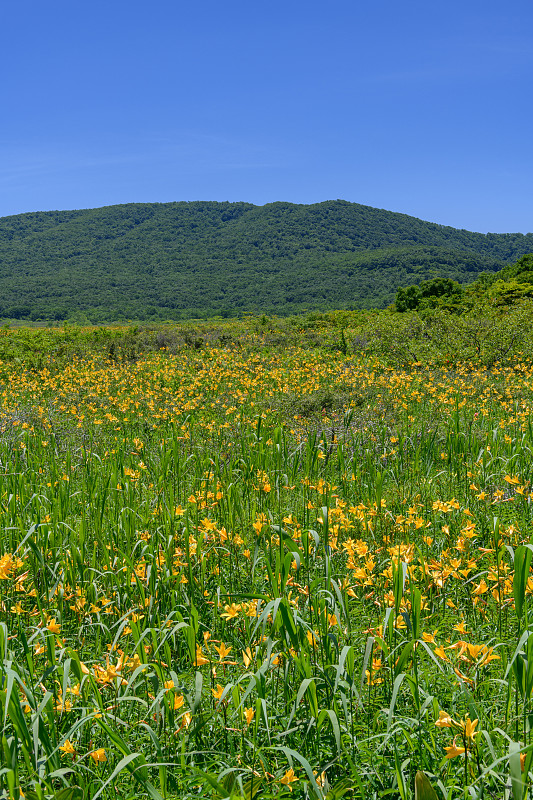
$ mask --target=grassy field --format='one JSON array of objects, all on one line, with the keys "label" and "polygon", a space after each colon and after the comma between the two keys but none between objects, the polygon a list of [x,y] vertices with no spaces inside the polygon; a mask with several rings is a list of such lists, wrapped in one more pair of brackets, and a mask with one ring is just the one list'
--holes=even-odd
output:
[{"label": "grassy field", "polygon": [[[510,350],[502,360],[398,359],[398,348],[379,352],[345,319],[340,329],[326,320],[312,332],[252,320],[194,328],[0,331],[0,707],[2,718],[1,799],[211,798],[413,798],[417,770],[425,773],[438,798],[530,798],[533,773],[533,667],[532,596],[533,362],[528,351]],[[416,800],[434,798],[419,774]]]}]

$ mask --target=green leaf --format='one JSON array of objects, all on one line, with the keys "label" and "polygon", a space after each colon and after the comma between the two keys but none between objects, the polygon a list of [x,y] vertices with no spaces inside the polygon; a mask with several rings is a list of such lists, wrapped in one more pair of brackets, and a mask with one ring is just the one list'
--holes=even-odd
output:
[{"label": "green leaf", "polygon": [[319,800],[323,800],[324,795],[321,789],[318,785],[312,769],[306,758],[296,751],[288,747],[280,746],[278,749],[284,753],[291,764],[291,759],[295,759],[300,762],[307,775],[310,785],[316,796]]},{"label": "green leaf", "polygon": [[221,783],[212,775],[201,770],[196,767],[195,773],[213,789],[217,794],[219,798],[223,798],[227,796],[226,787]]},{"label": "green leaf", "polygon": [[[139,753],[131,753],[128,755],[123,757],[119,762],[108,779],[101,787],[97,793],[93,796],[92,800],[96,800],[119,773],[133,761],[139,757]],[[61,800],[74,800],[74,796],[69,795]],[[70,789],[65,791],[71,791]]]},{"label": "green leaf", "polygon": [[405,673],[400,673],[395,679],[393,689],[392,696],[388,712],[387,731],[390,731],[391,726],[397,697],[402,682],[405,677]]},{"label": "green leaf", "polygon": [[412,609],[411,613],[412,617],[412,635],[415,640],[419,639],[421,634],[421,618],[422,596],[420,590],[415,587],[412,591],[412,598],[411,603]]},{"label": "green leaf", "polygon": [[404,666],[407,662],[413,650],[415,642],[411,641],[404,646],[395,666],[395,674],[399,675],[403,669]]},{"label": "green leaf", "polygon": [[324,800],[339,800],[339,798],[343,797],[347,792],[352,790],[353,784],[349,778],[345,778],[337,782],[328,792]]},{"label": "green leaf", "polygon": [[[83,800],[84,793],[82,789],[77,786],[69,787],[63,788],[58,791],[54,794],[54,800]],[[26,794],[27,798],[28,796],[27,792]],[[95,795],[95,799],[96,797],[99,795]]]},{"label": "green leaf", "polygon": [[436,793],[425,773],[420,770],[418,770],[415,777],[415,800],[439,800]]},{"label": "green leaf", "polygon": [[523,612],[527,582],[529,575],[531,563],[533,556],[533,545],[527,544],[518,547],[515,553],[514,566],[513,593],[515,604],[515,608],[517,616],[520,622]]},{"label": "green leaf", "polygon": [[298,652],[300,645],[298,634],[290,606],[285,597],[283,598],[279,606],[286,636],[288,635],[293,648]]},{"label": "green leaf", "polygon": [[338,754],[340,755],[341,751],[341,739],[340,728],[337,716],[333,710],[329,709],[322,709],[317,720],[317,731],[320,731],[323,721],[327,718],[329,719],[335,739]]},{"label": "green leaf", "polygon": [[124,766],[143,787],[152,800],[163,800],[162,796],[150,782],[147,778],[148,773],[144,756],[140,753],[132,753],[127,744],[117,732],[109,727],[102,718],[97,718],[97,722],[120,751],[126,757],[120,761],[121,770]]},{"label": "green leaf", "polygon": [[520,760],[520,744],[511,741],[509,744],[509,766],[511,781],[513,800],[522,800],[524,788]]},{"label": "green leaf", "polygon": [[264,787],[264,780],[260,777],[256,777],[244,783],[242,787],[244,800],[253,800],[257,797]]}]

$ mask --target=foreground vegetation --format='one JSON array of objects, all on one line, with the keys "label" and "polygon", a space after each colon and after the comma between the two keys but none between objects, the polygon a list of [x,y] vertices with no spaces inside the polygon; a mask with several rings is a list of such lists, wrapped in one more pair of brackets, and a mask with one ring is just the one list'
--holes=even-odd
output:
[{"label": "foreground vegetation", "polygon": [[264,317],[223,324],[154,329],[1,330],[0,549],[0,705],[2,720],[0,798],[149,798],[413,798],[416,771],[424,772],[439,798],[529,798],[533,776],[533,662],[531,544],[533,363],[530,357],[531,309],[525,304],[500,317],[335,314],[280,321]]},{"label": "foreground vegetation", "polygon": [[276,202],[260,207],[245,203],[190,202],[122,205],[74,211],[54,211],[16,215],[0,219],[0,317],[30,320],[72,320],[91,322],[126,320],[178,320],[198,317],[233,316],[246,312],[286,315],[319,309],[384,307],[393,302],[397,288],[439,276],[469,284],[483,271],[495,272],[533,249],[533,234],[481,234],[439,225],[400,214],[339,200],[309,205]]}]

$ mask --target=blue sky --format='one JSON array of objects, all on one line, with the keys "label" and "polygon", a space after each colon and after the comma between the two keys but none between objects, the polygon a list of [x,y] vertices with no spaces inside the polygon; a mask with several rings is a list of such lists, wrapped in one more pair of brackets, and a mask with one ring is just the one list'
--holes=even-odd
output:
[{"label": "blue sky", "polygon": [[51,0],[5,1],[0,12],[0,62],[3,76],[0,127],[0,216],[30,211],[95,207],[117,203],[198,200],[311,203],[340,198],[470,230],[501,232],[533,232],[533,3],[529,0],[444,0],[400,3],[390,0],[313,0],[225,1]]}]

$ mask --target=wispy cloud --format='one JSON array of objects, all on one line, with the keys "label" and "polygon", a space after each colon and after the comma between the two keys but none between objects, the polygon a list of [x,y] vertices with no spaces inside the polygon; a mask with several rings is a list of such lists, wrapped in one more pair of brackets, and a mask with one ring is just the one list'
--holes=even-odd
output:
[{"label": "wispy cloud", "polygon": [[281,167],[294,162],[295,154],[276,147],[194,131],[178,131],[165,134],[144,134],[137,139],[121,142],[102,142],[95,145],[80,143],[77,147],[73,145],[28,143],[22,146],[0,141],[0,180],[4,186],[42,180],[55,175],[78,175],[82,178],[89,171],[105,171],[121,170],[128,165],[145,168],[191,171],[264,169]]}]

